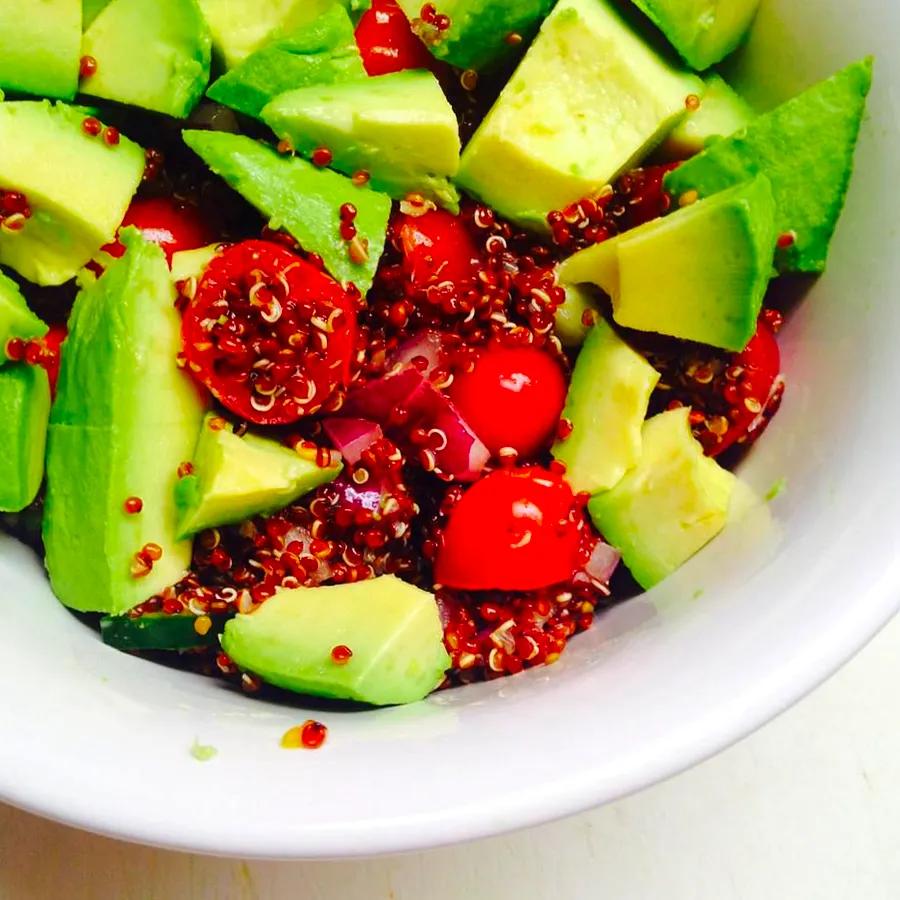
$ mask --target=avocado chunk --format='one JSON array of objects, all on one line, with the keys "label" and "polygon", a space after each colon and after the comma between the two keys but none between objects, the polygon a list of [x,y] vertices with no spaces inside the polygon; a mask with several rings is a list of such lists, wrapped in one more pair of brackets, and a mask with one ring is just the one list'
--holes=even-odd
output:
[{"label": "avocado chunk", "polygon": [[757,319],[772,272],[772,260],[776,241],[775,210],[768,178],[761,176],[577,253],[560,265],[560,278],[564,283],[595,283],[611,296],[614,320],[624,327],[653,332],[741,352],[755,332]]},{"label": "avocado chunk", "polygon": [[756,114],[747,102],[717,74],[711,74],[705,80],[705,87],[698,106],[689,110],[685,117],[660,146],[657,156],[670,160],[684,160],[703,151],[707,145],[719,138],[730,136],[752,122]]},{"label": "avocado chunk", "polygon": [[[390,198],[365,186],[359,187],[344,175],[318,167],[299,157],[281,155],[271,147],[247,137],[222,133],[187,130],[183,134],[186,144],[205,161],[210,168],[270,219],[270,227],[284,227],[306,251],[319,254],[333,277],[343,282],[353,282],[364,296],[371,286],[377,265],[383,251],[391,205]],[[340,231],[340,207],[346,203],[352,203],[357,209],[357,239],[349,243],[342,239]]]},{"label": "avocado chunk", "polygon": [[73,99],[77,91],[81,51],[82,23],[81,0],[43,0],[37,3],[13,2],[0,2],[0,89],[62,99]]},{"label": "avocado chunk", "polygon": [[[542,21],[552,8],[554,0],[450,0],[442,0],[437,5],[440,13],[450,18],[450,26],[445,32],[431,34],[436,39],[426,41],[432,54],[458,68],[480,70],[498,63],[515,53],[516,47],[532,39]],[[399,0],[399,4],[411,21],[419,19],[423,5],[419,0]]]},{"label": "avocado chunk", "polygon": [[250,0],[197,0],[212,33],[214,55],[218,64],[226,70],[235,67],[253,53],[282,35],[312,21],[338,5],[335,0]]},{"label": "avocado chunk", "polygon": [[22,511],[34,500],[40,487],[44,471],[44,455],[50,406],[49,380],[43,368],[16,362],[0,367],[0,511],[14,513]]},{"label": "avocado chunk", "polygon": [[761,0],[633,0],[634,4],[658,27],[687,63],[698,71],[703,71],[722,60],[737,48],[749,31]]},{"label": "avocado chunk", "polygon": [[262,110],[261,118],[280,138],[288,140],[293,148],[308,159],[317,148],[326,147],[332,154],[331,167],[350,175],[361,170],[369,172],[371,186],[400,201],[411,193],[417,193],[454,212],[458,212],[459,196],[448,181],[459,169],[460,141],[456,116],[433,74],[424,70],[410,70],[349,82],[300,88],[278,96]]},{"label": "avocado chunk", "polygon": [[143,149],[123,136],[117,145],[111,147],[100,137],[91,137],[83,131],[84,111],[61,103],[54,105],[47,101],[0,102],[0,188],[23,193],[32,213],[19,230],[0,229],[0,262],[19,272],[24,278],[42,285],[59,285],[71,279],[106,243],[111,242],[144,173],[145,158]]},{"label": "avocado chunk", "polygon": [[304,86],[364,79],[366,75],[354,36],[353,25],[346,11],[340,5],[333,5],[320,15],[258,50],[233,69],[215,81],[207,93],[211,99],[250,116],[257,117],[265,106],[279,94]]},{"label": "avocado chunk", "polygon": [[182,538],[208,528],[241,522],[257,514],[266,514],[284,508],[298,498],[337,477],[343,467],[339,461],[323,466],[317,465],[317,449],[306,449],[300,444],[296,452],[270,439],[251,434],[239,438],[226,420],[210,413],[203,422],[193,459],[193,474],[180,479],[176,487],[176,504],[178,511],[178,536]]},{"label": "avocado chunk", "polygon": [[17,339],[26,341],[43,337],[48,331],[46,324],[31,312],[17,284],[0,272],[0,364],[7,358],[6,348],[10,340]]},{"label": "avocado chunk", "polygon": [[82,5],[82,29],[86,30],[103,9],[112,1],[110,0],[83,0]]},{"label": "avocado chunk", "polygon": [[[175,361],[181,346],[180,321],[164,253],[130,227],[119,235],[128,252],[110,264],[101,278],[84,286],[76,299],[62,363],[56,402],[52,409],[47,460],[47,495],[43,530],[47,565],[54,591],[64,604],[80,611],[122,614],[179,580],[190,565],[191,542],[178,540],[175,495],[179,466],[190,459],[205,410],[199,391]],[[141,512],[129,513],[125,502],[133,497],[142,500]],[[141,557],[147,546],[157,557],[149,567]]]},{"label": "avocado chunk", "polygon": [[565,291],[565,301],[556,310],[554,321],[554,330],[563,345],[568,348],[576,348],[582,345],[599,313],[596,289],[584,284],[568,284],[562,286]]},{"label": "avocado chunk", "polygon": [[561,0],[544,24],[525,57],[463,153],[456,184],[523,227],[545,231],[547,213],[594,194],[649,153],[686,113],[686,97],[702,92],[702,81],[670,65],[636,34],[609,0]]},{"label": "avocado chunk", "polygon": [[596,527],[613,546],[620,550],[623,560],[637,582],[647,590],[670,575],[718,534],[728,522],[730,503],[737,478],[704,454],[701,445],[693,437],[690,429],[688,408],[680,408],[657,415],[645,423],[642,434],[642,453],[637,465],[611,490],[595,495],[588,504],[588,510]]},{"label": "avocado chunk", "polygon": [[854,153],[872,77],[872,58],[854,64],[766,114],[760,116],[737,133],[708,147],[705,151],[666,176],[665,187],[673,196],[709,196],[761,172],[770,179],[777,209],[776,231],[790,240],[780,241],[775,264],[780,272],[820,273],[825,269],[829,245],[843,206],[853,167]]},{"label": "avocado chunk", "polygon": [[191,613],[168,614],[162,613],[146,613],[138,616],[128,615],[104,616],[100,622],[101,637],[104,643],[123,651],[150,651],[154,650],[173,651],[195,650],[218,645],[219,638],[229,617],[219,614],[199,617]]},{"label": "avocado chunk", "polygon": [[179,251],[173,254],[170,265],[171,279],[176,286],[180,283],[190,278],[200,279],[206,268],[219,251],[221,244],[213,244],[208,246],[190,250]]},{"label": "avocado chunk", "polygon": [[[310,695],[353,700],[377,706],[411,703],[423,698],[440,684],[451,661],[444,647],[440,615],[433,595],[388,574],[371,580],[340,585],[279,591],[251,613],[238,615],[226,625],[222,641],[223,650],[239,667],[252,671],[264,681],[287,690]],[[330,651],[341,644],[351,649],[352,657],[343,664],[335,662]]]},{"label": "avocado chunk", "polygon": [[636,465],[641,456],[641,433],[651,395],[659,380],[659,373],[621,338],[602,317],[590,330],[575,365],[562,417],[573,426],[568,437],[555,443],[552,449],[554,457],[566,465],[565,478],[574,491],[593,493],[614,487],[625,474]]},{"label": "avocado chunk", "polygon": [[82,79],[81,89],[84,93],[180,118],[186,117],[201,98],[209,80],[211,61],[211,38],[208,26],[195,0],[111,0],[90,25],[83,37],[83,53],[97,60],[97,72]]}]

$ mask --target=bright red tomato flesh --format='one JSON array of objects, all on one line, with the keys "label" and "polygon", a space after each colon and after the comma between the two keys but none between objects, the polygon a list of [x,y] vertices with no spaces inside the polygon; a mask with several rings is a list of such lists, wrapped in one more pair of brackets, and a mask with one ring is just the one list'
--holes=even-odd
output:
[{"label": "bright red tomato flesh", "polygon": [[[125,215],[121,227],[134,226],[141,232],[146,240],[161,246],[170,264],[174,253],[199,248],[215,242],[216,237],[211,228],[195,207],[178,203],[171,197],[135,198]],[[103,247],[104,251],[116,258],[122,257],[125,247],[117,240]]]},{"label": "bright red tomato flesh", "polygon": [[356,29],[356,39],[366,72],[371,76],[387,74],[407,69],[434,68],[436,60],[412,30],[409,20],[394,0],[373,0],[372,5],[361,17]]},{"label": "bright red tomato flesh", "polygon": [[512,447],[521,459],[528,459],[549,448],[556,430],[566,399],[566,383],[559,364],[544,350],[528,346],[506,347],[495,345],[482,353],[477,359],[473,371],[456,375],[450,390],[451,398],[464,419],[495,456],[503,448]]},{"label": "bright red tomato flesh", "polygon": [[435,565],[436,583],[455,589],[528,591],[568,581],[577,566],[583,519],[571,489],[559,476],[540,468],[499,469],[474,484],[451,510]]},{"label": "bright red tomato flesh", "polygon": [[41,358],[40,364],[47,372],[53,397],[55,397],[61,362],[61,346],[68,335],[68,330],[65,324],[58,323],[50,326],[48,332],[41,341],[44,351]]},{"label": "bright red tomato flesh", "polygon": [[456,287],[473,279],[479,265],[479,252],[462,219],[440,209],[427,212],[422,216],[397,215],[392,223],[393,236],[403,255],[403,265],[405,273],[414,287],[419,288],[451,281]]},{"label": "bright red tomato flesh", "polygon": [[349,382],[357,332],[355,309],[341,286],[324,272],[281,245],[256,239],[233,245],[214,258],[205,271],[183,315],[182,332],[185,357],[190,371],[228,409],[250,422],[262,425],[285,425],[325,409],[338,390]]}]

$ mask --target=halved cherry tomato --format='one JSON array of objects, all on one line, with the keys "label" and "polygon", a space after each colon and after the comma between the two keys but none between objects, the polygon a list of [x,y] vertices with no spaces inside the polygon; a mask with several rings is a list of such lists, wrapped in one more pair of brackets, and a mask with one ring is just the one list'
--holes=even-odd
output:
[{"label": "halved cherry tomato", "polygon": [[210,262],[184,312],[182,330],[185,357],[189,370],[231,411],[253,423],[266,425],[287,424],[324,409],[349,378],[356,336],[356,318],[353,305],[341,286],[322,271],[279,244],[251,239],[227,248]]},{"label": "halved cherry tomato", "polygon": [[435,581],[443,586],[467,590],[502,590],[527,591],[563,582],[570,578],[578,564],[583,518],[571,489],[559,476],[540,468],[498,469],[474,484],[451,510],[435,565]]},{"label": "halved cherry tomato", "polygon": [[427,68],[433,69],[436,63],[435,59],[411,28],[410,22],[403,11],[394,0],[373,0],[371,7],[362,15],[356,28],[356,39],[365,69],[370,76],[387,74],[407,69]]},{"label": "halved cherry tomato", "polygon": [[403,269],[414,288],[423,288],[444,282],[452,282],[456,287],[475,278],[479,262],[479,252],[473,239],[462,219],[444,210],[435,209],[418,216],[398,214],[392,222],[392,234],[403,255]]},{"label": "halved cherry tomato", "polygon": [[[127,210],[121,227],[133,226],[139,229],[146,240],[157,244],[164,250],[168,263],[176,252],[200,248],[214,242],[216,237],[212,229],[194,206],[178,203],[170,197],[136,198]],[[116,258],[122,257],[125,247],[117,240],[101,248],[107,253]]]},{"label": "halved cherry tomato", "polygon": [[494,345],[486,349],[476,360],[472,371],[457,374],[450,389],[451,399],[467,423],[495,456],[503,448],[512,447],[521,459],[528,459],[550,446],[565,403],[566,383],[559,364],[544,350],[529,346],[513,347]]}]

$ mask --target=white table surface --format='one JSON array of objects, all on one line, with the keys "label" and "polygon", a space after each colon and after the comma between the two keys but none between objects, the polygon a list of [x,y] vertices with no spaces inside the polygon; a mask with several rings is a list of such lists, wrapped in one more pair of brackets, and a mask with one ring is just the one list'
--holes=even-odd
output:
[{"label": "white table surface", "polygon": [[145,900],[288,898],[302,900],[668,900],[896,900],[900,892],[900,618],[845,669],[812,696],[755,735],[697,769],[616,804],[563,822],[474,844],[401,857],[343,863],[258,863],[204,858],[127,845],[85,834],[0,806],[0,899]]}]

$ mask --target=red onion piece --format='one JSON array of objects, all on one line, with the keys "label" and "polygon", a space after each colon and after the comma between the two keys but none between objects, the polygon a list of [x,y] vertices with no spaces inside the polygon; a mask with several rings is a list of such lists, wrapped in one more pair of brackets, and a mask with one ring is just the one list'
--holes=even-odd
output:
[{"label": "red onion piece", "polygon": [[613,547],[602,540],[598,539],[587,562],[584,567],[584,571],[590,579],[596,583],[603,585],[607,584],[618,566],[621,559],[621,553]]},{"label": "red onion piece", "polygon": [[323,429],[334,446],[341,454],[346,464],[355,465],[359,462],[362,452],[368,448],[371,444],[383,437],[381,426],[370,420],[358,418],[335,418],[323,420]]},{"label": "red onion piece", "polygon": [[406,366],[412,364],[414,360],[425,360],[425,366],[419,369],[419,365],[414,366],[427,376],[440,366],[443,347],[443,340],[440,333],[432,330],[425,330],[419,332],[399,346],[390,359],[390,368],[392,369],[398,365]]}]

